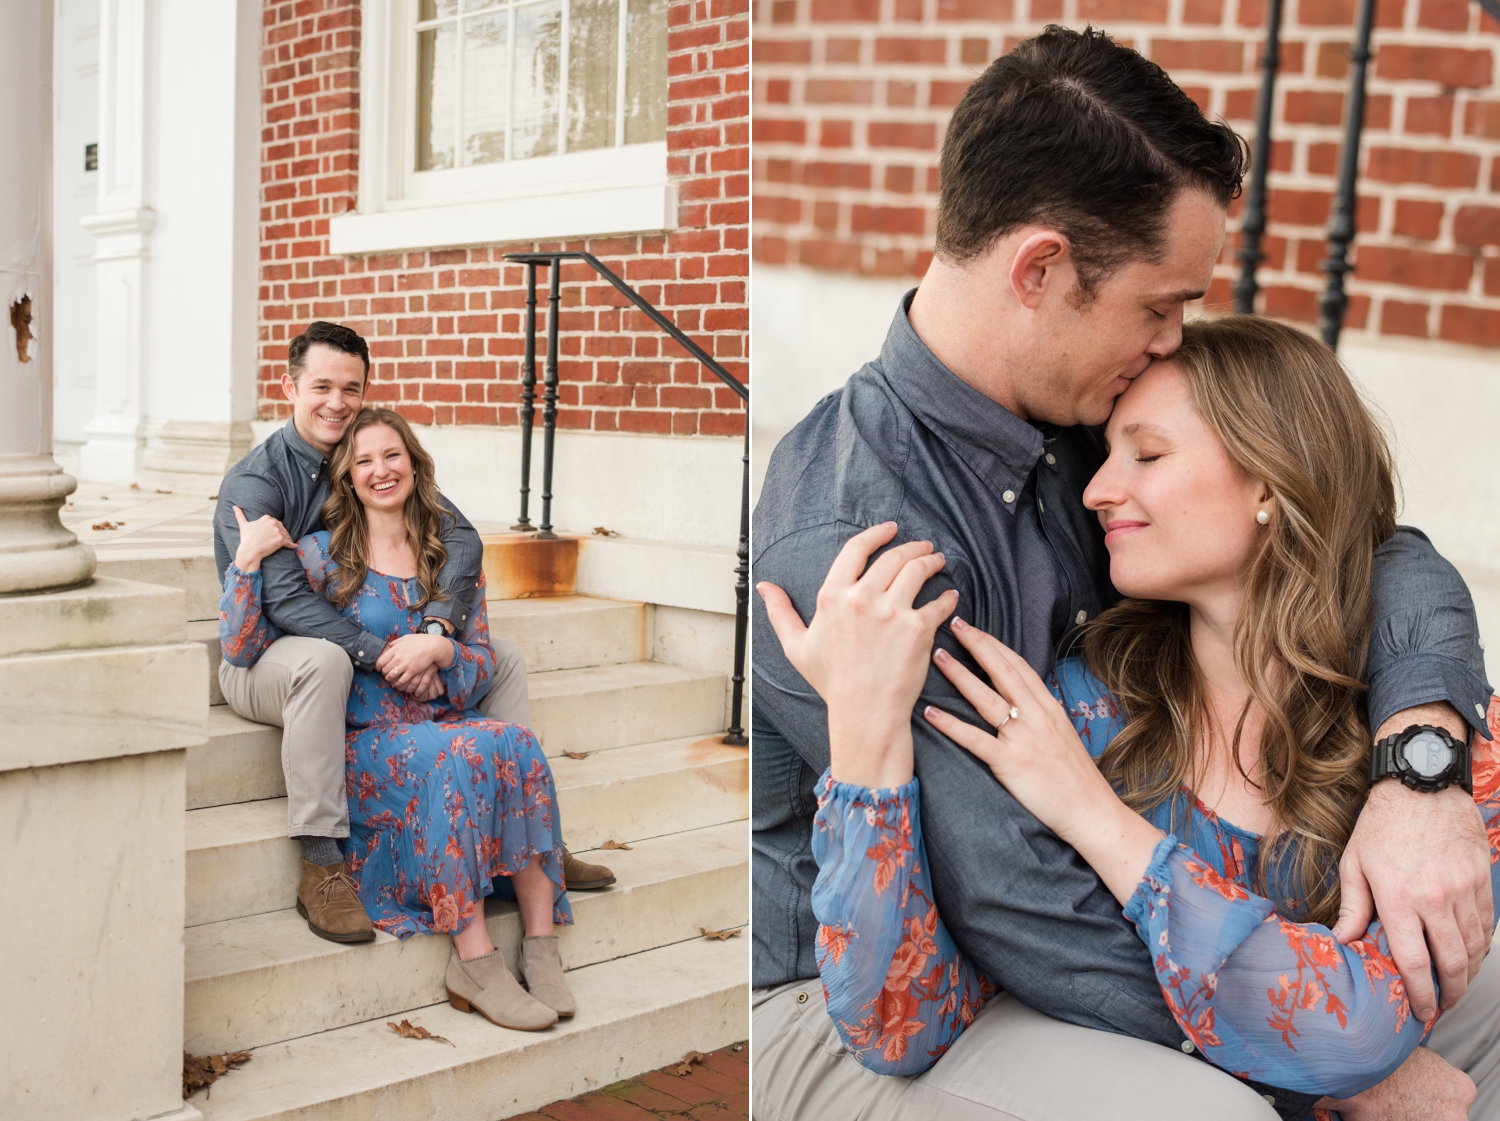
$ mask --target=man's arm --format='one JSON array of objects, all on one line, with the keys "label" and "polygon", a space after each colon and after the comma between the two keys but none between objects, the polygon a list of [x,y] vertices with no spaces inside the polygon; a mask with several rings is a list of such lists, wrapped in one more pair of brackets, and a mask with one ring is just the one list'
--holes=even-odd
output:
[{"label": "man's arm", "polygon": [[473,608],[476,589],[483,562],[483,546],[478,533],[462,513],[445,497],[440,496],[443,505],[452,518],[443,537],[447,559],[439,575],[439,585],[448,596],[446,600],[428,603],[424,611],[424,617],[441,619],[450,624],[453,632],[462,631]]},{"label": "man's arm", "polygon": [[[385,644],[383,640],[363,630],[312,588],[294,549],[281,549],[262,560],[262,609],[268,619],[285,634],[325,639],[339,645],[360,669],[372,669]],[[272,482],[255,475],[239,474],[224,478],[215,517],[215,529],[232,557],[239,546],[239,531],[233,508],[238,505],[250,521],[265,514],[284,519],[284,499]]]},{"label": "man's arm", "polygon": [[[1431,972],[1436,965],[1443,1009],[1457,1003],[1484,958],[1494,926],[1488,843],[1477,811],[1468,795],[1456,786],[1435,795],[1410,790],[1388,778],[1373,788],[1341,861],[1342,906],[1335,934],[1345,943],[1359,936],[1377,912],[1384,925],[1416,1017],[1429,1020],[1439,1006]],[[1370,720],[1377,740],[1416,724],[1435,724],[1464,739],[1471,731],[1489,737],[1485,718],[1489,695],[1473,604],[1462,578],[1419,531],[1403,527],[1377,550],[1373,584],[1374,618],[1368,661]]]}]

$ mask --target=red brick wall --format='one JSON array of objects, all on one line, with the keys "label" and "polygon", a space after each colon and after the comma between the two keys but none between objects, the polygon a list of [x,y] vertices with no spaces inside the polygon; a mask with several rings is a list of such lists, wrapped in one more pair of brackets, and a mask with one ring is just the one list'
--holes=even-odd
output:
[{"label": "red brick wall", "polygon": [[[997,54],[1051,22],[1102,27],[1157,61],[1212,115],[1220,116],[1251,137],[1265,0],[755,0],[755,260],[875,275],[920,276],[929,260],[937,184],[936,156],[948,115],[973,77]],[[1438,338],[1500,346],[1500,92],[1495,87],[1500,28],[1468,0],[1381,0],[1378,6],[1360,182],[1359,229],[1348,326],[1377,334]],[[1265,314],[1313,322],[1340,144],[1355,0],[1288,0],[1277,98],[1262,301]],[[1210,302],[1227,304],[1236,266],[1227,247]]]},{"label": "red brick wall", "polygon": [[[267,0],[264,10],[259,405],[263,419],[289,414],[279,386],[288,340],[317,317],[346,322],[370,339],[373,363],[370,400],[393,404],[413,423],[516,425],[519,408],[525,268],[501,263],[503,253],[531,249],[588,249],[621,275],[741,380],[747,380],[749,167],[748,8],[744,0],[672,0],[669,11],[668,161],[680,201],[678,229],[654,235],[348,257],[328,253],[329,219],[356,208],[359,166],[360,0]],[[726,435],[743,433],[744,411],[737,399],[583,264],[563,268],[559,425],[601,431]]]}]

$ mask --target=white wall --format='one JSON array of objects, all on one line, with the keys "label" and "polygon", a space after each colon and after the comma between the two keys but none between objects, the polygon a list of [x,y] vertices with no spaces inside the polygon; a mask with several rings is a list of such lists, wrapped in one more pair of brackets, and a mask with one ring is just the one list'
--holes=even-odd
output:
[{"label": "white wall", "polygon": [[[1440,551],[1460,568],[1475,597],[1482,633],[1489,636],[1491,682],[1500,686],[1500,442],[1492,434],[1500,415],[1500,352],[1421,342],[1367,342],[1353,335],[1345,337],[1340,354],[1375,406],[1388,417],[1396,448],[1404,499],[1402,521],[1426,531]],[[756,491],[771,449],[823,394],[837,388],[867,359],[876,354],[907,281],[870,280],[808,270],[757,266],[752,279],[753,461]]]}]

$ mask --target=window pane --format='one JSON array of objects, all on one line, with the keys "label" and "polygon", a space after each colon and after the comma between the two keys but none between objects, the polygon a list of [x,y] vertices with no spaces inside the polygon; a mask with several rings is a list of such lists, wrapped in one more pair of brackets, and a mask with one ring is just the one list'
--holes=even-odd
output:
[{"label": "window pane", "polygon": [[454,146],[455,70],[456,27],[452,23],[418,33],[416,166],[418,171],[449,168],[453,166]]},{"label": "window pane", "polygon": [[464,21],[464,52],[463,143],[462,160],[464,166],[502,161],[505,157],[506,95],[508,62],[507,33],[508,16],[502,13]]},{"label": "window pane", "polygon": [[628,0],[627,55],[625,115],[625,144],[664,140],[666,134],[667,0]]},{"label": "window pane", "polygon": [[420,0],[418,18],[421,21],[448,16],[457,12],[457,0]]},{"label": "window pane", "polygon": [[512,145],[511,158],[518,159],[555,154],[557,147],[561,9],[560,0],[548,0],[515,9],[515,63],[513,93]]},{"label": "window pane", "polygon": [[614,125],[618,71],[619,18],[617,0],[572,0],[569,15],[569,105],[568,150],[573,151],[613,146],[615,133]]}]

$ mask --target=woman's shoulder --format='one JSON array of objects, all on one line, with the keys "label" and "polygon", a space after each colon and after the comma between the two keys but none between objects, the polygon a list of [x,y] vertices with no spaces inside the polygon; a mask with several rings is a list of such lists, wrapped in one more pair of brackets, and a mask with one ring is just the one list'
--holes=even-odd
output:
[{"label": "woman's shoulder", "polygon": [[331,531],[325,530],[320,530],[303,536],[297,543],[298,554],[306,559],[321,558],[327,558],[330,554]]},{"label": "woman's shoulder", "polygon": [[1091,754],[1097,758],[1113,737],[1124,725],[1124,715],[1117,699],[1106,686],[1086,665],[1081,657],[1072,656],[1058,662],[1047,684],[1078,730]]}]

